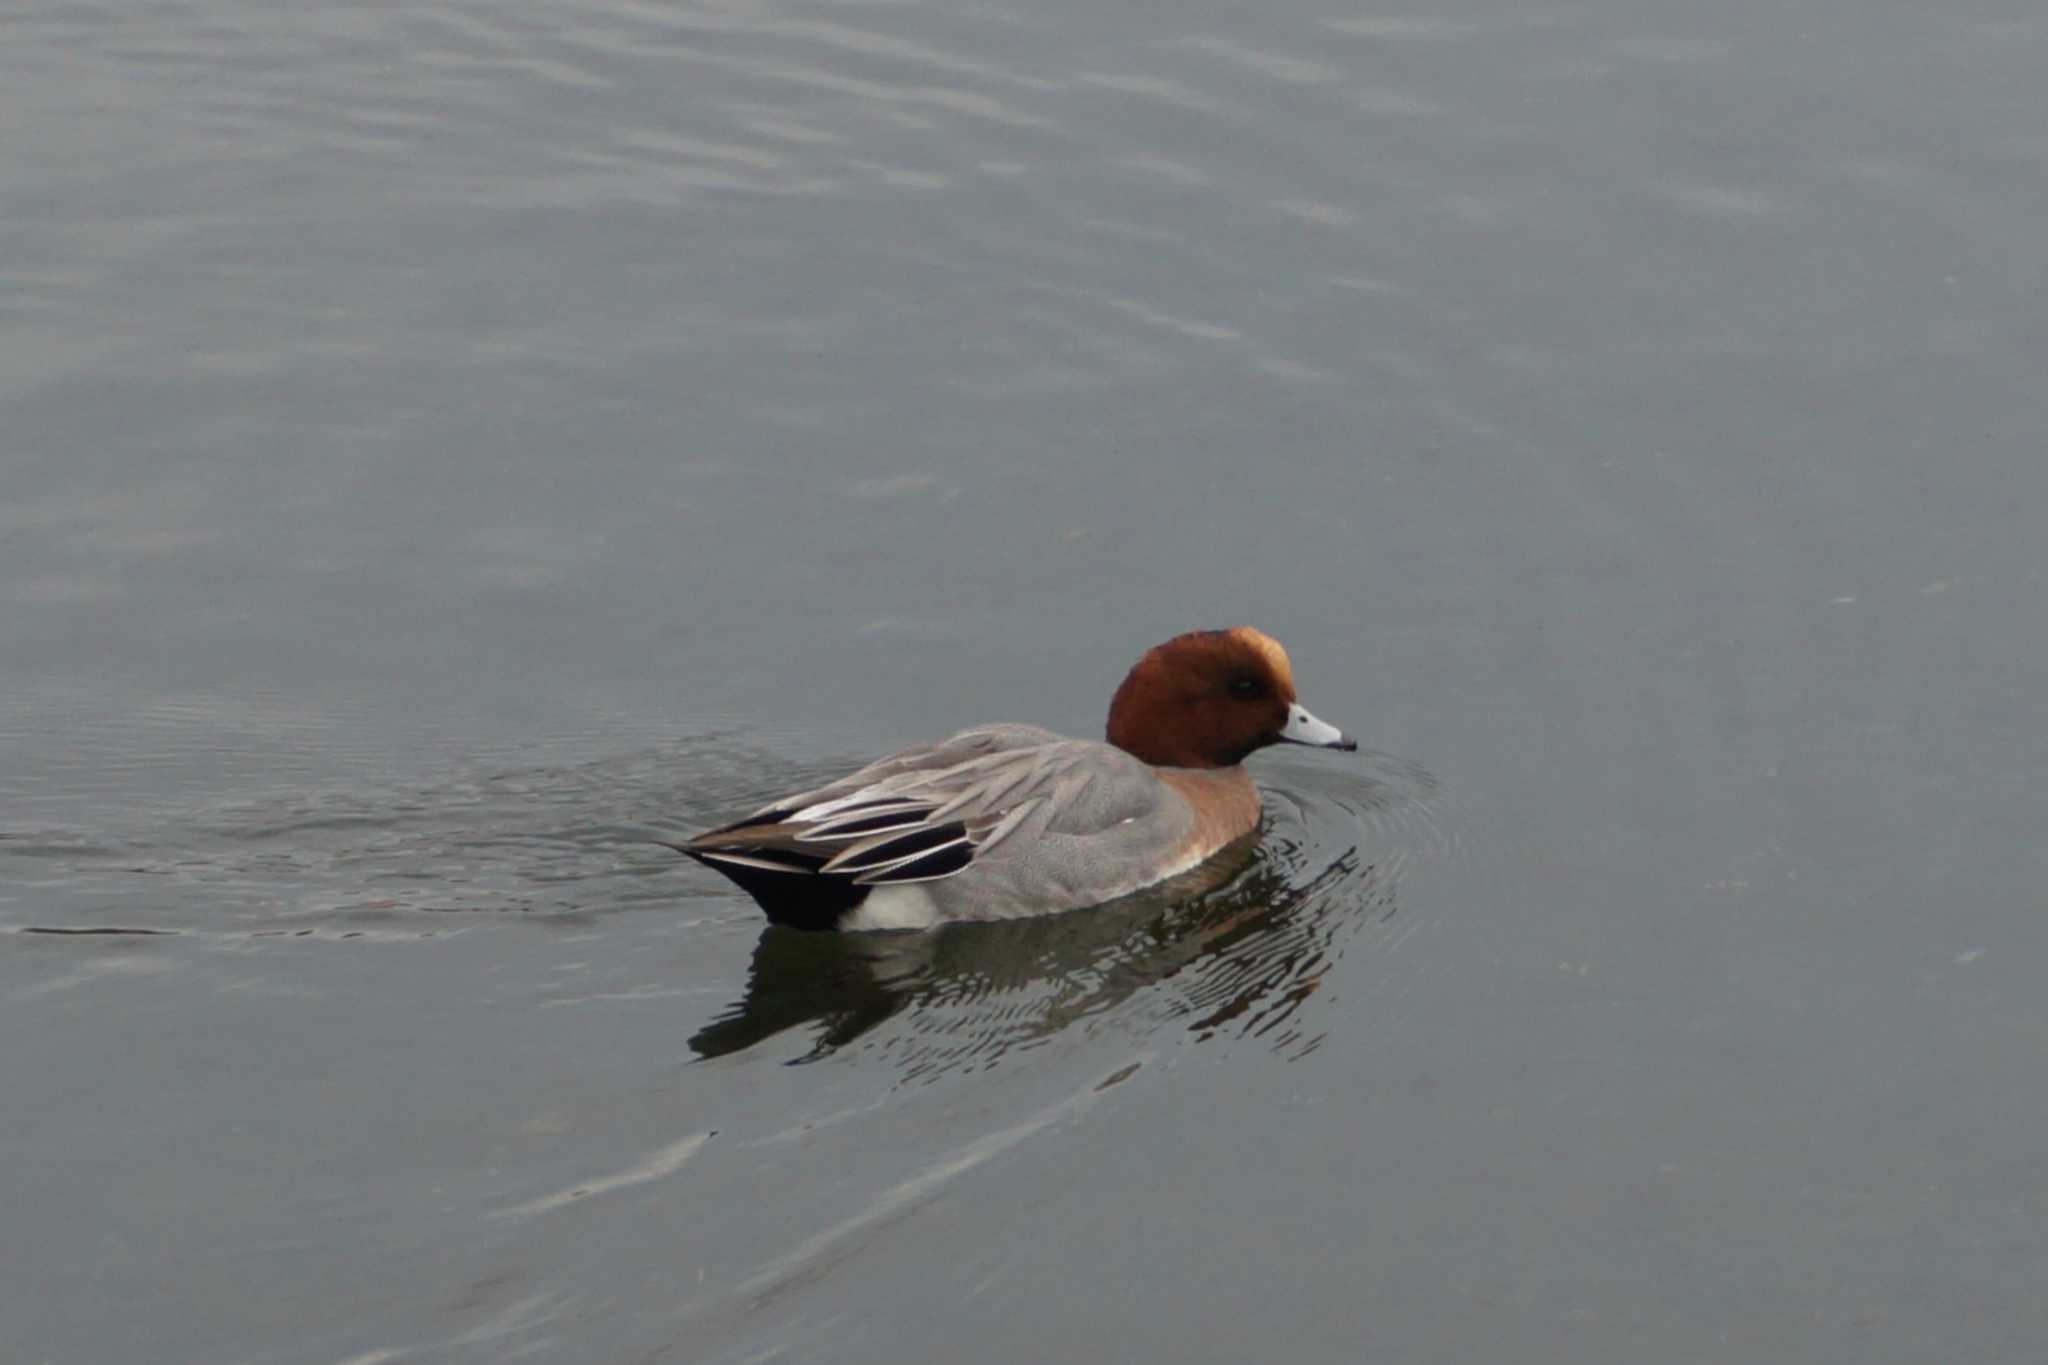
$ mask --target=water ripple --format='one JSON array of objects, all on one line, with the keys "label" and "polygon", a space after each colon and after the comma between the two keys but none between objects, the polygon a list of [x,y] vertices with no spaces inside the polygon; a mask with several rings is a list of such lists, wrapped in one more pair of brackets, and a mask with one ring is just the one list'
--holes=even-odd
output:
[{"label": "water ripple", "polygon": [[[713,890],[678,874],[676,856],[655,840],[707,822],[768,772],[801,783],[839,764],[791,764],[715,735],[649,750],[580,765],[486,770],[458,780],[415,789],[290,793],[150,823],[118,835],[45,827],[0,832],[0,856],[10,881],[46,891],[45,902],[72,907],[59,918],[11,926],[63,932],[116,924],[136,929],[277,936],[404,926],[413,914],[545,914],[563,918],[705,902],[709,913],[734,913]],[[399,933],[441,934],[449,927],[420,919]]]}]

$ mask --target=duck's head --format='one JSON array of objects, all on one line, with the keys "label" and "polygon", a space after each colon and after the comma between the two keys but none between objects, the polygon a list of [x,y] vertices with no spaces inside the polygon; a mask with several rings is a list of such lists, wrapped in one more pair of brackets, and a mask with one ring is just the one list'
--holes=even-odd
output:
[{"label": "duck's head", "polygon": [[1290,660],[1279,642],[1252,627],[1183,633],[1149,650],[1133,667],[1113,696],[1107,727],[1108,742],[1155,766],[1206,768],[1235,766],[1251,753],[1270,744],[1289,742],[1345,750],[1356,750],[1356,741],[1312,715],[1297,702]]}]

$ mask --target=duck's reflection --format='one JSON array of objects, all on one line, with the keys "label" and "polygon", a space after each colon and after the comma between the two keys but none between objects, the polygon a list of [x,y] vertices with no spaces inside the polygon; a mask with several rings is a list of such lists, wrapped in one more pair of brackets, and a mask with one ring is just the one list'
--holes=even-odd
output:
[{"label": "duck's reflection", "polygon": [[1320,1040],[1302,1029],[1300,1008],[1317,990],[1334,957],[1334,940],[1394,915],[1393,863],[1366,864],[1355,849],[1318,855],[1269,833],[1263,845],[1254,841],[1183,879],[1106,907],[1028,920],[954,925],[917,934],[820,934],[768,927],[757,944],[744,997],[688,1041],[701,1058],[727,1055],[794,1028],[814,1026],[809,1048],[791,1061],[814,1061],[860,1040],[895,1053],[909,1079],[982,1064],[1110,1015],[1154,1027],[1180,1024],[1201,1037],[1255,1037],[1290,1055],[1308,1051]]}]

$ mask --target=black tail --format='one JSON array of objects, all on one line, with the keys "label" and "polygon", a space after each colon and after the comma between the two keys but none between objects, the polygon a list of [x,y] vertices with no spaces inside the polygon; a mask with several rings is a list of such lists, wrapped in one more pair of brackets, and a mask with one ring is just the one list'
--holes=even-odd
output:
[{"label": "black tail", "polygon": [[836,930],[843,916],[863,902],[871,888],[839,875],[817,875],[825,857],[798,854],[778,849],[767,853],[732,849],[732,853],[785,864],[787,871],[735,862],[679,843],[668,845],[726,877],[760,904],[770,922],[804,930]]}]

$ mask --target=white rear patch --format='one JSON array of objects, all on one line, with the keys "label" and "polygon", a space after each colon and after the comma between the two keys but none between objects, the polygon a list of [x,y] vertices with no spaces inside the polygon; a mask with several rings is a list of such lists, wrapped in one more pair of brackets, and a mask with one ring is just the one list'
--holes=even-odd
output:
[{"label": "white rear patch", "polygon": [[923,929],[932,927],[940,921],[931,895],[922,884],[911,884],[873,886],[865,899],[839,923],[842,930]]}]

